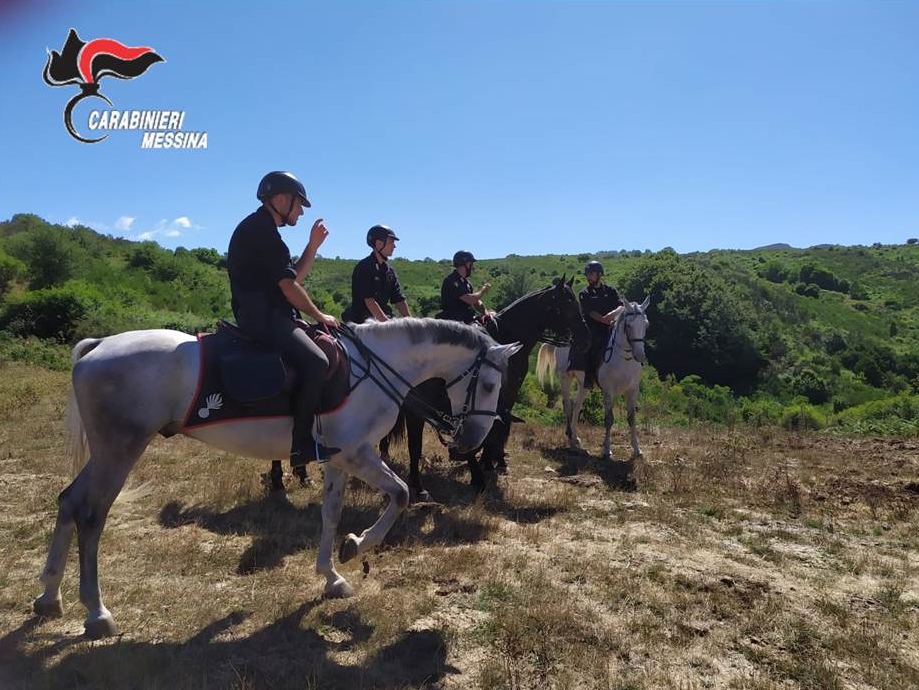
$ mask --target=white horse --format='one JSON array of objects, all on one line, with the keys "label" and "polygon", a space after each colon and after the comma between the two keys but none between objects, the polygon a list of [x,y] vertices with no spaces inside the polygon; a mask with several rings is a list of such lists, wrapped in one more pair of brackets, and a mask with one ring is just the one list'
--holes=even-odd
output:
[{"label": "white horse", "polygon": [[[641,366],[645,360],[645,336],[649,323],[645,312],[650,302],[649,296],[640,304],[635,302],[627,303],[617,308],[610,330],[610,336],[597,373],[597,381],[603,394],[604,406],[605,435],[602,457],[611,458],[610,437],[613,420],[612,402],[615,396],[622,392],[626,397],[628,422],[631,436],[632,460],[642,456],[638,441],[635,422],[635,412],[641,374]],[[566,433],[571,449],[581,449],[581,441],[577,434],[577,423],[587,391],[584,385],[584,371],[567,371],[570,347],[556,347],[550,344],[543,344],[540,348],[537,359],[537,378],[541,384],[552,377],[553,354],[555,373],[559,378],[566,424]],[[572,381],[577,381],[578,387],[576,399],[571,401],[570,388]]]},{"label": "white horse", "polygon": [[[32,607],[38,616],[55,617],[63,614],[60,588],[72,534],[77,531],[80,569],[80,600],[88,610],[85,632],[92,640],[117,633],[114,618],[103,604],[98,579],[98,545],[106,518],[131,469],[155,435],[181,433],[228,452],[267,460],[286,455],[291,439],[292,417],[244,420],[187,429],[180,427],[195,393],[199,369],[199,343],[194,337],[168,329],[126,332],[104,338],[83,340],[75,346],[68,423],[75,469],[82,466],[74,481],[60,494],[57,519],[41,578],[45,590]],[[449,321],[409,318],[355,326],[362,348],[351,339],[344,339],[352,364],[352,391],[342,406],[316,419],[317,438],[326,446],[342,448],[324,466],[321,537],[315,570],[326,577],[325,596],[334,597],[352,596],[353,588],[332,566],[333,541],[342,510],[343,491],[349,474],[388,495],[389,503],[375,524],[358,536],[349,533],[340,546],[339,560],[344,563],[380,543],[409,501],[408,487],[374,452],[374,444],[392,428],[407,390],[429,378],[440,377],[451,383],[448,390],[453,416],[448,418],[450,445],[467,452],[481,444],[492,426],[507,359],[519,349],[519,344],[499,345],[478,329]],[[369,369],[372,377],[354,377]]]}]

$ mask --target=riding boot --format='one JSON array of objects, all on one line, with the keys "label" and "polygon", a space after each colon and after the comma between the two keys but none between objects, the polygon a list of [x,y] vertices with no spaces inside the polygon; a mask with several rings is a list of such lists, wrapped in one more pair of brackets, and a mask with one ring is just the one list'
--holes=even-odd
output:
[{"label": "riding boot", "polygon": [[312,431],[314,415],[311,411],[308,415],[295,414],[294,419],[290,460],[291,466],[295,468],[316,460],[327,461],[334,454],[340,452],[340,448],[323,446],[313,436]]}]

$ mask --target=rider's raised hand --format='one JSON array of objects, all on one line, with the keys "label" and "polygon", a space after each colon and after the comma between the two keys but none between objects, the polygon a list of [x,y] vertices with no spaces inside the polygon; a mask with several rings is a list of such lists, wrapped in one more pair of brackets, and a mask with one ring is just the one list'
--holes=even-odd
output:
[{"label": "rider's raised hand", "polygon": [[317,249],[325,240],[329,233],[324,223],[324,219],[318,218],[314,223],[311,229],[308,245]]}]

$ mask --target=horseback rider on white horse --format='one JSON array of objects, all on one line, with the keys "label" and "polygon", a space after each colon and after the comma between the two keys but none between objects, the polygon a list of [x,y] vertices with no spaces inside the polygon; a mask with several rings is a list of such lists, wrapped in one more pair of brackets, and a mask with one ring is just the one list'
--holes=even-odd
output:
[{"label": "horseback rider on white horse", "polygon": [[294,418],[290,456],[291,466],[299,467],[313,460],[327,459],[339,450],[322,446],[313,438],[313,423],[320,396],[320,386],[329,365],[327,357],[298,324],[299,312],[305,312],[322,326],[338,327],[337,318],[319,310],[301,284],[310,271],[317,251],[329,233],[321,218],[313,223],[308,243],[295,263],[279,232],[279,227],[296,225],[305,208],[311,207],[302,183],[290,172],[274,171],[265,175],[259,183],[256,196],[263,205],[239,223],[231,238],[227,259],[234,315],[240,328],[257,341],[278,350],[297,374],[297,391],[294,398]]},{"label": "horseback rider on white horse", "polygon": [[602,283],[604,269],[600,261],[592,260],[585,265],[584,273],[589,284],[578,293],[581,310],[590,333],[590,346],[587,352],[580,352],[575,348],[571,348],[568,371],[585,371],[584,384],[586,388],[592,387],[609,337],[609,328],[615,317],[617,308],[622,304],[616,288]]}]

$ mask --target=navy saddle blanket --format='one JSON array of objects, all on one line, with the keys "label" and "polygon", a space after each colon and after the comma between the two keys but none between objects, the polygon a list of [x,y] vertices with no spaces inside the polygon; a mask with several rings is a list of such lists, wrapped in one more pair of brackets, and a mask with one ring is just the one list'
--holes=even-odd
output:
[{"label": "navy saddle blanket", "polygon": [[[198,384],[192,401],[186,413],[183,425],[185,429],[237,420],[289,416],[293,414],[292,392],[297,384],[295,371],[286,364],[279,353],[255,342],[231,323],[222,321],[215,333],[198,333],[200,360]],[[322,387],[319,412],[330,412],[340,406],[348,396],[349,370],[347,353],[340,342],[319,329],[304,323],[304,329],[329,358],[329,367],[324,380],[304,384]]]}]

